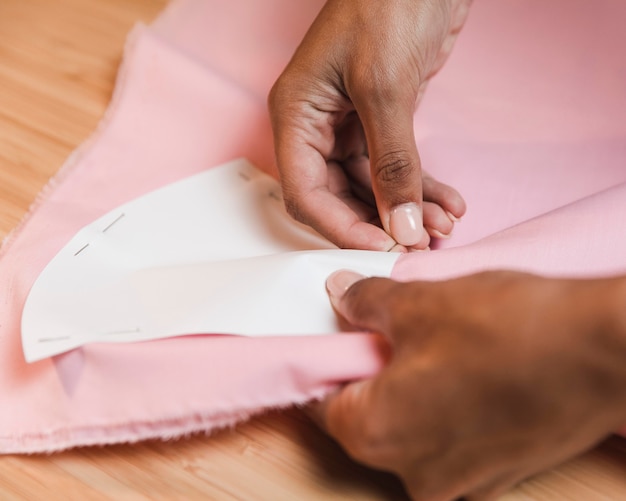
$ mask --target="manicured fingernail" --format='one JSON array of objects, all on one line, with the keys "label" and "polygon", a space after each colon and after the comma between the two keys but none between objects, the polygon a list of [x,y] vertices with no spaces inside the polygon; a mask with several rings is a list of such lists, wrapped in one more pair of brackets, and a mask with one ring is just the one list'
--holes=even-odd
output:
[{"label": "manicured fingernail", "polygon": [[328,294],[332,297],[341,298],[348,288],[356,282],[366,278],[365,276],[349,270],[340,270],[333,273],[327,278],[326,287]]},{"label": "manicured fingernail", "polygon": [[446,214],[451,221],[454,222],[459,222],[461,219],[453,215],[451,212],[447,211],[446,210]]},{"label": "manicured fingernail", "polygon": [[431,236],[442,239],[448,239],[451,237],[451,233],[445,234],[438,230],[430,228],[429,230],[428,230]]},{"label": "manicured fingernail", "polygon": [[420,242],[423,236],[422,216],[420,208],[414,203],[407,203],[394,207],[391,211],[390,216],[389,229],[392,237],[400,244],[406,246],[414,245]]},{"label": "manicured fingernail", "polygon": [[431,251],[430,247],[427,247],[422,249],[410,248],[409,251],[411,253],[429,252]]}]

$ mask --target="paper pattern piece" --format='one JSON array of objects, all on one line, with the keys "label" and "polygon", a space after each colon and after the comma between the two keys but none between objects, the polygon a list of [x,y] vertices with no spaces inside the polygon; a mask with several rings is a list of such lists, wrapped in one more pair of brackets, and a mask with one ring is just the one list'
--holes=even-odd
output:
[{"label": "paper pattern piece", "polygon": [[[266,99],[270,87],[293,53],[323,2],[282,0],[173,0],[151,27],[137,27],[129,39],[113,100],[94,136],[68,162],[43,193],[27,219],[0,250],[0,408],[11,410],[0,414],[0,453],[50,452],[76,446],[170,438],[235,424],[255,414],[321,397],[344,383],[374,376],[388,361],[389,351],[379,336],[363,333],[294,337],[184,336],[137,343],[95,343],[31,364],[24,362],[19,324],[27,294],[43,269],[79,230],[118,206],[165,185],[242,156],[267,172],[273,168],[274,156]],[[626,273],[626,60],[619,49],[626,45],[624,0],[558,0],[549,2],[485,0],[476,2],[447,65],[431,83],[418,112],[415,127],[422,163],[433,176],[457,188],[467,200],[469,212],[434,252],[404,254],[394,267],[391,278],[437,280],[486,269],[507,267],[562,276],[592,276]]]},{"label": "paper pattern piece", "polygon": [[38,278],[27,298],[22,318],[22,341],[26,361],[36,361],[91,342],[129,342],[192,334],[224,334],[254,336],[324,335],[340,330],[323,286],[329,273],[342,268],[351,268],[368,275],[389,276],[400,254],[368,251],[339,250],[312,230],[293,221],[285,212],[278,182],[244,160],[238,160],[179,181],[118,207],[81,230],[52,260]]}]

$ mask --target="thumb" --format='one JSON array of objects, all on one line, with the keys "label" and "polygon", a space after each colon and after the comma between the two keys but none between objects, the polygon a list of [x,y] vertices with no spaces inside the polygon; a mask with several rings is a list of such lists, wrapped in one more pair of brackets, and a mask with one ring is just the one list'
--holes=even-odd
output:
[{"label": "thumb", "polygon": [[[368,447],[367,439],[370,435],[368,431],[376,420],[377,412],[381,410],[380,400],[381,394],[381,373],[377,377],[350,383],[320,402],[311,406],[312,415],[323,429],[338,441],[352,457],[373,467],[382,467],[386,465],[377,463],[372,449]],[[383,278],[367,278],[349,270],[340,270],[330,275],[326,283],[328,294],[335,310],[353,325],[384,334],[390,338],[394,335],[389,328],[389,298],[393,288],[401,285],[391,280]]]},{"label": "thumb", "polygon": [[422,198],[423,200],[421,164],[414,137],[413,114],[416,97],[411,95],[403,96],[393,95],[386,100],[376,96],[362,101],[356,98],[355,106],[363,125],[369,151],[372,186],[380,218],[385,231],[393,237],[396,242],[404,246],[412,246],[425,249],[429,242],[429,237],[423,226]]},{"label": "thumb", "polygon": [[350,270],[340,270],[331,274],[326,281],[326,288],[332,305],[336,312],[354,327],[381,334],[393,343],[395,334],[391,328],[391,323],[393,312],[392,304],[394,296],[391,292],[401,285],[390,279],[377,277],[367,278]]}]

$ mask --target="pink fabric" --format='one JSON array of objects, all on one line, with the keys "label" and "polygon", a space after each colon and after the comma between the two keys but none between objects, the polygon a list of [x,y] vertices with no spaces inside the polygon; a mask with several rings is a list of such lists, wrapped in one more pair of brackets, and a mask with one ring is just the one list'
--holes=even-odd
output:
[{"label": "pink fabric", "polygon": [[[119,204],[169,182],[243,155],[264,169],[273,170],[271,134],[264,99],[322,2],[177,0],[151,28],[139,26],[130,37],[113,102],[99,129],[43,192],[31,214],[3,247],[0,262],[0,453],[48,451],[84,444],[100,444],[172,436],[231,424],[265,408],[290,405],[321,396],[341,382],[372,375],[383,366],[387,350],[375,335],[357,334],[307,338],[248,339],[222,336],[196,336],[126,345],[91,345],[58,358],[27,365],[22,358],[19,330],[21,312],[28,290],[43,267],[80,227]],[[626,272],[626,61],[622,54],[626,39],[620,20],[626,16],[626,4],[620,0],[508,1],[484,0],[477,2],[450,63],[432,85],[417,117],[416,127],[423,163],[432,173],[463,191],[469,208],[453,239],[441,243],[437,251],[402,256],[393,272],[397,279],[439,279],[488,268],[510,267],[555,275],[594,276]]]}]

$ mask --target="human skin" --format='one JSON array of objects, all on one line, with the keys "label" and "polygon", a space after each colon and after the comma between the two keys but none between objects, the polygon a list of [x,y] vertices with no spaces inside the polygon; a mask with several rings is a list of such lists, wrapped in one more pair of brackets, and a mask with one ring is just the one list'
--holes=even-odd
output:
[{"label": "human skin", "polygon": [[[359,462],[397,474],[415,500],[444,501],[462,498],[478,500],[494,498],[521,480],[583,452],[626,423],[626,279],[564,280],[504,271],[479,274],[448,281],[399,283],[386,279],[365,279],[348,271],[331,275],[326,285],[335,310],[355,327],[385,335],[393,354],[387,366],[374,378],[348,384],[317,407],[322,426]],[[310,225],[340,247],[380,250],[425,249],[431,237],[446,237],[466,208],[457,191],[434,180],[422,171],[413,132],[413,113],[429,80],[442,67],[466,18],[469,0],[329,0],[272,90],[269,101],[277,158],[287,209],[293,217]]]},{"label": "human skin", "polygon": [[417,282],[401,283],[381,278],[366,279],[352,272],[340,271],[330,276],[326,285],[333,306],[339,315],[355,327],[384,335],[392,347],[392,358],[386,367],[374,378],[348,384],[317,407],[322,425],[356,461],[397,474],[414,500],[445,501],[464,497],[471,500],[493,499],[523,479],[585,451],[626,424],[626,277],[585,280],[556,279],[515,272],[493,271],[442,282]]},{"label": "human skin", "polygon": [[431,237],[445,238],[450,235],[455,222],[465,213],[465,202],[456,190],[435,180],[422,170],[414,136],[413,115],[420,98],[430,79],[443,65],[467,16],[471,0],[328,0],[270,93],[269,102],[277,162],[287,210],[294,218],[311,226],[340,247],[385,251],[427,248]]}]

